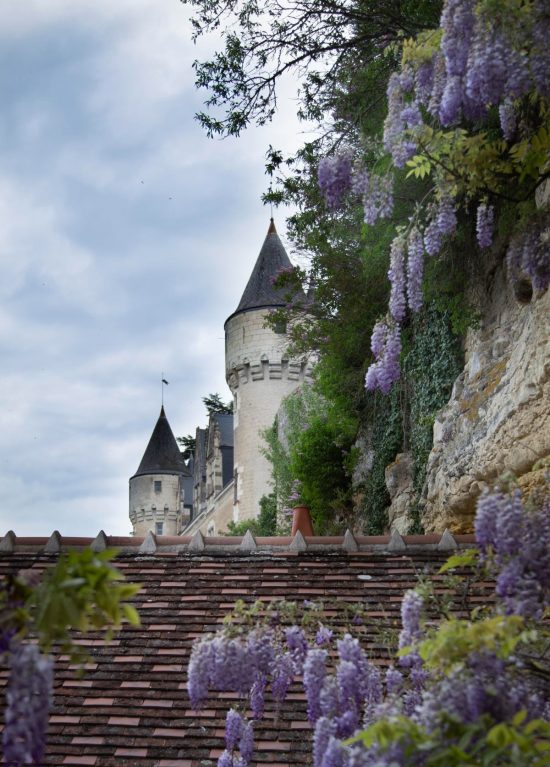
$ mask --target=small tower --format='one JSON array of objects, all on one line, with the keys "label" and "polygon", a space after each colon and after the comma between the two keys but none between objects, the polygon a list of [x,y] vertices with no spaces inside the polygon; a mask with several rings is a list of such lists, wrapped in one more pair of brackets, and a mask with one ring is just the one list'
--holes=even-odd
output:
[{"label": "small tower", "polygon": [[188,520],[184,516],[184,502],[190,503],[190,499],[185,499],[184,486],[189,484],[192,489],[191,475],[185,463],[165,414],[163,406],[159,417],[136,473],[129,479],[129,509],[134,535],[142,536],[151,531],[158,535],[178,535]]},{"label": "small tower", "polygon": [[234,398],[234,520],[238,521],[257,517],[260,509],[259,502],[262,495],[272,492],[270,465],[262,451],[264,444],[260,432],[272,425],[283,398],[296,389],[310,373],[308,360],[289,359],[285,349],[288,342],[285,326],[275,330],[264,326],[265,320],[272,310],[286,305],[284,290],[274,288],[273,281],[281,270],[292,266],[271,218],[269,229],[253,270],[236,311],[225,322],[226,355],[226,379]]}]

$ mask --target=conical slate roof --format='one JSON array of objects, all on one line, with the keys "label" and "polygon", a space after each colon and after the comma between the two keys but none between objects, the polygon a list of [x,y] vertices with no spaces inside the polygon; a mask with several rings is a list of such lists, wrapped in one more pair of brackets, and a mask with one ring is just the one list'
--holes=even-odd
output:
[{"label": "conical slate roof", "polygon": [[285,295],[289,293],[287,288],[275,288],[272,282],[282,269],[293,267],[278,235],[272,217],[266,237],[248,282],[237,308],[231,317],[238,313],[264,307],[278,307],[286,305]]},{"label": "conical slate roof", "polygon": [[178,473],[184,475],[190,475],[165,414],[164,407],[162,407],[160,414],[135,476],[147,474],[166,473]]}]

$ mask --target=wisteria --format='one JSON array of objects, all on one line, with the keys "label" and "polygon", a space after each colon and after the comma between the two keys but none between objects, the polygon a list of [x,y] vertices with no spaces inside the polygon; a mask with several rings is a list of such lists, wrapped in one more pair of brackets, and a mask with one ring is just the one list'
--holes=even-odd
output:
[{"label": "wisteria", "polygon": [[493,236],[494,210],[492,206],[483,203],[479,205],[477,212],[477,219],[476,224],[477,240],[481,248],[488,248],[492,243]]},{"label": "wisteria", "polygon": [[389,303],[389,309],[392,316],[396,322],[400,322],[404,319],[406,307],[405,290],[405,243],[401,237],[396,237],[392,243],[390,253],[390,266],[388,272],[391,287]]},{"label": "wisteria", "polygon": [[517,491],[511,495],[501,493],[487,494],[480,499],[476,519],[476,536],[482,557],[498,570],[496,590],[506,614],[515,614],[537,619],[541,617],[545,608],[550,607],[550,497],[546,501],[540,510],[529,513],[525,511],[520,493]]},{"label": "wisteria", "polygon": [[393,197],[392,180],[390,176],[380,176],[374,175],[369,178],[368,182],[363,188],[363,196],[364,218],[365,222],[372,225],[380,218],[386,218],[391,216],[393,211]]},{"label": "wisteria", "polygon": [[513,138],[516,131],[517,123],[517,114],[513,103],[511,99],[506,99],[499,105],[499,114],[500,124],[503,136],[508,141],[512,141]]},{"label": "wisteria", "polygon": [[[399,75],[395,72],[390,78],[387,91],[388,101],[388,114],[384,126],[384,148],[391,154],[395,167],[402,168],[405,164],[416,152],[417,144],[409,130],[413,121],[417,126],[416,111],[413,119],[410,106],[405,104],[405,92]],[[410,80],[411,88],[415,80],[412,76]],[[405,110],[405,117],[402,115]]]},{"label": "wisteria", "polygon": [[342,152],[333,156],[323,158],[319,163],[318,172],[318,178],[319,186],[325,198],[327,206],[331,209],[335,209],[341,204],[345,194],[351,189],[352,183],[352,156],[351,152]]},{"label": "wisteria", "polygon": [[408,305],[411,311],[415,313],[419,312],[422,307],[423,302],[422,291],[424,245],[422,236],[416,227],[410,234],[408,242],[407,277],[407,293]]},{"label": "wisteria", "polygon": [[509,275],[514,284],[523,278],[530,282],[534,291],[542,293],[550,286],[550,215],[546,214],[532,222],[521,232],[511,239],[507,252],[507,262]]},{"label": "wisteria", "polygon": [[442,235],[450,235],[455,233],[457,222],[455,206],[450,196],[445,196],[441,199],[437,213],[437,225]]},{"label": "wisteria", "polygon": [[53,668],[52,658],[42,654],[37,646],[28,644],[20,644],[12,648],[10,656],[10,669],[6,700],[3,737],[4,763],[10,767],[18,767],[29,764],[39,764],[43,762],[49,711],[52,702]]},{"label": "wisteria", "polygon": [[[393,385],[400,377],[400,365],[399,361],[401,349],[400,325],[389,326],[379,323],[377,337],[371,344],[380,351],[375,355],[376,361],[368,368],[365,379],[365,385],[368,392],[378,389],[384,394],[388,394]],[[384,328],[384,336],[380,346],[379,336]]]},{"label": "wisteria", "polygon": [[[431,748],[455,748],[459,738],[467,754],[470,740],[480,752],[478,722],[482,721],[487,732],[494,724],[511,722],[517,715],[534,729],[544,712],[544,700],[535,679],[526,674],[521,657],[485,643],[469,648],[443,673],[425,666],[423,658],[431,639],[424,626],[424,599],[416,589],[405,593],[401,607],[401,628],[397,661],[401,670],[391,664],[383,677],[378,668],[370,663],[357,638],[345,633],[336,640],[337,658],[318,645],[333,642],[333,631],[319,622],[316,634],[297,624],[273,630],[259,624],[247,635],[233,636],[230,629],[196,643],[192,653],[188,678],[200,657],[218,656],[226,666],[234,662],[234,645],[264,648],[250,653],[253,677],[265,672],[263,686],[269,678],[273,697],[280,706],[292,684],[302,675],[309,720],[313,727],[313,767],[405,767],[411,764],[421,767],[430,763]],[[526,621],[540,618],[550,603],[550,496],[539,509],[526,511],[519,491],[509,494],[499,491],[481,497],[475,523],[476,537],[484,573],[496,577],[497,609],[503,616],[512,615]],[[253,756],[254,724],[244,716],[251,690],[242,692],[232,669],[220,669],[207,681],[211,689],[227,689],[227,680],[232,680],[233,689],[242,694],[242,705],[227,712],[224,750],[218,761],[218,767],[246,767]],[[412,742],[398,729],[394,738],[378,743],[347,745],[345,741],[366,727],[375,726],[382,719],[390,730],[394,722],[408,722],[423,739],[412,760]],[[283,676],[285,693],[276,690]],[[482,620],[476,634],[482,638]],[[233,649],[219,650],[222,643]],[[263,714],[254,714],[255,721]]]},{"label": "wisteria", "polygon": [[[485,124],[493,108],[497,109],[502,133],[507,142],[512,142],[521,128],[518,110],[519,101],[528,93],[545,97],[550,91],[550,16],[547,4],[540,0],[518,12],[531,14],[529,21],[516,23],[513,7],[503,4],[503,13],[496,18],[479,0],[445,0],[440,21],[441,43],[428,58],[425,51],[417,58],[409,56],[401,70],[390,75],[387,88],[388,111],[384,126],[383,144],[397,168],[402,168],[421,149],[421,142],[430,140],[431,133],[423,134],[431,119],[443,127],[459,126],[469,121],[477,126]],[[423,255],[420,238],[423,231],[423,251],[433,257],[440,255],[445,238],[453,238],[457,229],[457,210],[462,202],[452,165],[448,168],[436,158],[437,167],[435,193],[437,207],[430,203],[423,223],[417,218],[408,237],[398,236],[391,245],[389,276],[391,287],[389,306],[390,321],[385,326],[404,323],[407,303],[412,312],[420,311],[422,303]],[[544,292],[550,283],[550,252],[548,230],[532,224],[512,241],[508,253],[509,272],[513,275],[522,275],[531,281],[534,292]],[[365,222],[373,225],[380,217],[391,213],[391,201],[383,179],[363,167],[349,183],[364,196]],[[397,337],[389,345],[389,330],[382,336],[379,329],[373,336],[375,361],[366,375],[366,389],[389,391],[388,382],[397,380],[392,351],[397,347]],[[476,227],[478,243],[484,249],[491,247],[495,220],[495,206],[482,198],[478,205]],[[408,238],[408,262],[404,259],[404,244]]]}]

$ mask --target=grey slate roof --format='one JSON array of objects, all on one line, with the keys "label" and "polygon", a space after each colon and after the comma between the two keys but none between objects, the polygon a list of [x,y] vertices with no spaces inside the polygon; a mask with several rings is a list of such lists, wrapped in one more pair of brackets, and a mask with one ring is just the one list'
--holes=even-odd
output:
[{"label": "grey slate roof", "polygon": [[220,445],[222,446],[233,447],[234,442],[233,421],[233,414],[214,413],[212,417],[217,422],[220,433]]},{"label": "grey slate roof", "polygon": [[190,476],[190,472],[185,463],[165,414],[164,407],[162,407],[159,417],[139,466],[134,476],[161,473],[176,473],[186,476]]},{"label": "grey slate roof", "polygon": [[287,301],[285,297],[288,292],[287,288],[275,288],[271,281],[281,269],[291,267],[291,262],[277,233],[273,219],[271,220],[267,235],[248,282],[237,308],[231,317],[236,314],[258,308],[286,306]]}]

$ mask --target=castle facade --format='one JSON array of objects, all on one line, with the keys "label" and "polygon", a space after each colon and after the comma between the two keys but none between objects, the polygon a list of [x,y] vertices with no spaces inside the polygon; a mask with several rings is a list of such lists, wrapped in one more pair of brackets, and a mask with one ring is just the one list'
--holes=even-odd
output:
[{"label": "castle facade", "polygon": [[130,480],[130,517],[135,535],[143,535],[150,530],[156,534],[193,534],[200,530],[203,535],[215,535],[226,530],[229,521],[239,521],[256,518],[259,514],[261,497],[272,492],[270,464],[264,454],[262,432],[271,426],[283,400],[310,377],[311,367],[309,360],[289,358],[287,351],[288,339],[285,327],[269,328],[265,322],[271,311],[286,305],[285,290],[274,286],[277,275],[292,265],[271,219],[268,232],[237,308],[225,322],[225,360],[226,380],[233,396],[233,415],[213,413],[206,429],[197,429],[195,455],[189,464],[185,464],[163,410],[137,472]]}]

